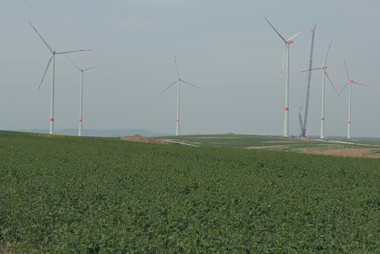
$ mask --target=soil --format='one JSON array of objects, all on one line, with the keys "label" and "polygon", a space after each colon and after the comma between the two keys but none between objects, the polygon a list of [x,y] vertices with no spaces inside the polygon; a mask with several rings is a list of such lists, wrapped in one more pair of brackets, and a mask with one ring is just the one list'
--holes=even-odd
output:
[{"label": "soil", "polygon": [[[301,153],[314,154],[327,155],[345,157],[350,157],[373,158],[380,158],[380,148],[352,148],[322,147],[315,148],[307,148],[291,149],[292,151]],[[284,145],[273,145],[271,146],[246,147],[249,149],[261,149],[278,150],[282,150],[287,149],[292,147]]]},{"label": "soil", "polygon": [[4,245],[3,248],[3,254],[11,254],[11,253],[8,247]]},{"label": "soil", "polygon": [[380,158],[380,149],[378,148],[346,148],[342,149],[330,149],[325,150],[319,149],[301,149],[299,152],[314,154],[328,155],[346,157],[352,157],[373,158]]},{"label": "soil", "polygon": [[143,143],[148,143],[161,144],[165,144],[167,143],[161,140],[148,137],[142,137],[141,135],[137,134],[133,135],[135,136],[126,136],[121,138],[121,140],[126,141],[138,142]]}]

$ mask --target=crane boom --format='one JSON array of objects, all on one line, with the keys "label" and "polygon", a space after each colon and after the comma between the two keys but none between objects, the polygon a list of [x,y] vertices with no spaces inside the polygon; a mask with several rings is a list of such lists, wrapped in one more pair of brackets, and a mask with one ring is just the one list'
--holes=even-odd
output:
[{"label": "crane boom", "polygon": [[306,136],[306,131],[308,112],[309,103],[310,91],[311,79],[313,56],[314,41],[316,28],[316,26],[315,24],[313,29],[311,29],[312,34],[311,47],[310,58],[308,76],[307,88],[306,99],[305,112],[303,121],[303,125],[302,123],[302,119],[301,115],[299,115],[301,127],[301,136],[304,137]]}]

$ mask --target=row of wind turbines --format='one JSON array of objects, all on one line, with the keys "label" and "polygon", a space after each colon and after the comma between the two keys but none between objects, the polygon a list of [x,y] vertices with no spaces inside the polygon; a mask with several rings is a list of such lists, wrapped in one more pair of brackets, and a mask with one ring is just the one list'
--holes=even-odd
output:
[{"label": "row of wind turbines", "polygon": [[[302,30],[286,40],[275,28],[269,21],[266,17],[265,19],[267,22],[277,34],[285,44],[285,55],[284,62],[286,65],[286,80],[285,103],[284,124],[283,137],[289,137],[289,71],[290,67],[289,60],[289,52],[290,44],[294,43],[294,38],[303,32]],[[326,76],[332,86],[337,93],[337,90],[327,72],[327,60],[331,46],[331,42],[330,42],[322,67],[316,68],[311,68],[307,70],[299,71],[302,72],[309,72],[317,70],[323,70],[322,83],[322,88],[321,119],[320,138],[323,139],[325,138],[325,81]],[[351,88],[353,84],[364,86],[368,86],[368,85],[357,82],[351,79],[348,70],[346,63],[344,59],[344,64],[348,79],[346,84],[338,94],[338,96],[344,91],[347,86],[349,90],[348,101],[348,106],[347,139],[351,139]],[[312,30],[313,34],[315,31],[315,26]]]},{"label": "row of wind turbines", "polygon": [[[95,68],[101,66],[99,65],[93,66],[85,69],[81,68],[70,59],[66,54],[87,51],[91,49],[85,49],[69,51],[59,52],[54,51],[50,46],[33,25],[30,21],[29,23],[45,45],[49,50],[51,54],[44,73],[40,83],[39,88],[40,89],[43,82],[46,74],[50,66],[51,62],[53,63],[52,70],[51,100],[50,105],[50,125],[49,134],[54,134],[54,104],[55,72],[55,55],[60,54],[64,55],[80,72],[80,98],[79,121],[79,125],[78,136],[82,136],[83,110],[83,74],[84,72]],[[177,106],[176,129],[176,137],[180,134],[180,96],[181,83],[197,88],[199,87],[182,79],[180,76],[176,59],[176,57],[174,57],[175,64],[177,73],[177,80],[172,83],[169,87],[164,90],[161,94],[165,93],[167,90],[176,84],[178,84],[177,99]]]},{"label": "row of wind turbines", "polygon": [[[30,21],[30,24],[34,30],[51,53],[51,57],[49,59],[44,73],[39,86],[39,90],[51,63],[52,63],[52,78],[51,91],[50,114],[50,128],[49,133],[54,135],[54,99],[55,77],[55,56],[61,54],[65,56],[80,72],[80,93],[79,126],[78,135],[82,137],[83,111],[83,74],[84,72],[100,66],[100,65],[93,66],[85,69],[81,68],[70,59],[66,54],[81,52],[91,50],[89,49],[83,49],[70,51],[56,52],[50,46],[33,25]],[[286,65],[286,72],[285,74],[286,78],[285,101],[284,122],[283,137],[289,137],[289,82],[290,60],[289,53],[290,45],[294,42],[294,38],[303,32],[302,30],[286,40],[275,28],[266,17],[265,19],[267,22],[277,34],[285,44],[285,52],[283,66]],[[322,67],[316,68],[310,68],[299,72],[309,72],[319,70],[323,70],[322,83],[322,96],[321,121],[320,138],[325,139],[325,79],[327,78],[334,89],[337,90],[327,72],[327,65],[326,65],[332,42],[330,42]],[[177,106],[176,129],[176,136],[180,135],[180,98],[181,84],[188,85],[199,89],[199,87],[182,79],[179,73],[176,57],[174,57],[177,75],[177,79],[166,88],[161,94],[165,93],[169,89],[178,83],[177,94]],[[347,138],[351,140],[351,88],[352,84],[367,86],[367,85],[353,81],[350,77],[347,66],[345,60],[344,63],[348,79],[348,80],[344,87],[338,94],[338,97],[348,85],[349,92],[348,115],[348,121]],[[312,30],[314,35],[315,30],[315,26]]]}]

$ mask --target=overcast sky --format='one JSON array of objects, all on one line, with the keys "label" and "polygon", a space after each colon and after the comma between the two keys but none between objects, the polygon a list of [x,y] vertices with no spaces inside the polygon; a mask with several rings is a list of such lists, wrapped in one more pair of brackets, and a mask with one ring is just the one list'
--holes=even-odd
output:
[{"label": "overcast sky", "polygon": [[[29,24],[31,22],[55,51],[62,51],[91,48],[91,51],[68,55],[78,66],[85,68],[102,63],[101,67],[85,72],[84,108],[83,129],[142,129],[154,131],[175,133],[177,88],[173,87],[163,94],[159,94],[177,79],[174,59],[176,54],[181,79],[200,86],[200,90],[189,86],[181,86],[181,134],[223,133],[262,134],[282,135],[285,94],[285,78],[279,79],[285,45],[265,21],[266,16],[282,35],[288,38],[304,28],[303,33],[296,38],[290,49],[290,135],[300,134],[298,114],[305,102],[307,74],[297,72],[308,68],[311,42],[311,28],[317,23],[313,67],[321,67],[330,41],[333,41],[327,65],[330,76],[339,91],[348,82],[343,62],[345,57],[352,80],[370,85],[368,87],[354,86],[352,90],[352,136],[380,137],[380,82],[378,78],[380,53],[379,48],[380,0],[265,1],[243,0],[114,0],[107,1],[95,0],[0,0],[0,129],[6,130],[29,129],[48,129],[50,116],[51,69],[47,74],[40,91],[38,87],[50,55],[48,50]],[[78,128],[79,114],[79,73],[63,55],[56,55],[55,129]],[[330,85],[326,82],[326,134],[345,136],[347,132],[348,88],[339,97]],[[319,135],[320,125],[322,72],[315,72],[312,76],[309,117],[307,135]]]}]

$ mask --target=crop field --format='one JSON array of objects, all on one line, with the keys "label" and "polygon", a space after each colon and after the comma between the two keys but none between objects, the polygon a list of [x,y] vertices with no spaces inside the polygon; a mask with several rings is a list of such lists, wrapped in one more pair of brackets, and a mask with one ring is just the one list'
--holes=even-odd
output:
[{"label": "crop field", "polygon": [[295,153],[291,152],[204,146],[197,147],[174,145],[145,144],[102,138],[85,138],[52,135],[0,132],[0,250],[4,253],[380,253],[380,159],[350,158]]}]

